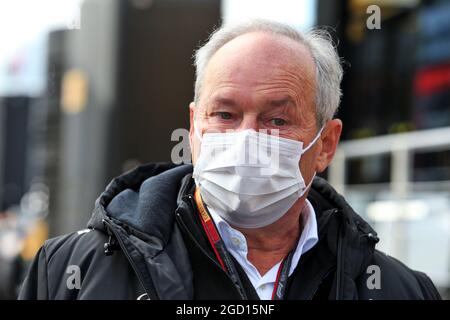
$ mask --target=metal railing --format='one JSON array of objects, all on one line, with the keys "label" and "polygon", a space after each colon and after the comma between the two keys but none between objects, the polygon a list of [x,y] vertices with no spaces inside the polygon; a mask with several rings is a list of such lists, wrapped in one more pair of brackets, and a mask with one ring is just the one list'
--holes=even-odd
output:
[{"label": "metal railing", "polygon": [[342,142],[339,146],[334,159],[329,168],[329,181],[336,189],[340,193],[345,194],[346,184],[346,162],[351,159],[368,157],[385,154],[391,154],[391,163],[390,184],[393,195],[402,198],[406,196],[411,182],[412,160],[412,155],[414,151],[435,151],[450,150],[450,127],[387,135]]}]

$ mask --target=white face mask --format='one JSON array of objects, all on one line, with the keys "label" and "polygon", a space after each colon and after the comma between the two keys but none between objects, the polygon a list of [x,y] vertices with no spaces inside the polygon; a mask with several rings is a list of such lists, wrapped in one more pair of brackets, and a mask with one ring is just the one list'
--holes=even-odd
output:
[{"label": "white face mask", "polygon": [[257,228],[269,225],[280,219],[307,190],[310,186],[313,179],[306,185],[299,168],[299,162],[302,154],[306,152],[319,138],[323,129],[322,128],[312,142],[305,149],[302,142],[249,130],[227,133],[205,133],[202,139],[196,129],[197,135],[202,142],[199,157],[194,168],[193,177],[200,192],[204,203],[232,225],[244,228]]}]

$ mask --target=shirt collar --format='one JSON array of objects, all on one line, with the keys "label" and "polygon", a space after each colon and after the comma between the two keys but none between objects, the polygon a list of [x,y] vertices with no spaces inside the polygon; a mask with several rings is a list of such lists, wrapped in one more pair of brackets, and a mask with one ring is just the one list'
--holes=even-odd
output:
[{"label": "shirt collar", "polygon": [[[315,211],[308,199],[306,199],[302,212],[301,217],[303,224],[303,230],[293,255],[289,275],[291,275],[297,266],[301,256],[315,246],[318,241],[318,236],[317,223]],[[233,254],[238,254],[243,255],[246,259],[248,251],[246,240],[244,235],[239,231],[230,226],[228,222],[223,219],[220,215],[211,208],[208,208],[212,218],[223,241],[228,250]]]}]

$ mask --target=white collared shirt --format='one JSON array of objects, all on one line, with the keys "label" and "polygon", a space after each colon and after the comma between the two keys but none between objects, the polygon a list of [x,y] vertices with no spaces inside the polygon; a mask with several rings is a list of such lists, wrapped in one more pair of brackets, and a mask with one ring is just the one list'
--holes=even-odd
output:
[{"label": "white collared shirt", "polygon": [[[243,234],[239,231],[233,228],[211,208],[208,208],[212,218],[215,223],[219,233],[227,249],[238,262],[246,273],[261,300],[271,300],[272,293],[281,261],[275,265],[265,274],[261,276],[256,268],[247,258],[248,251],[247,242]],[[289,276],[293,273],[300,260],[301,255],[305,253],[313,247],[318,241],[317,223],[314,209],[310,202],[306,199],[301,216],[304,227],[296,248],[293,255],[289,272]]]}]

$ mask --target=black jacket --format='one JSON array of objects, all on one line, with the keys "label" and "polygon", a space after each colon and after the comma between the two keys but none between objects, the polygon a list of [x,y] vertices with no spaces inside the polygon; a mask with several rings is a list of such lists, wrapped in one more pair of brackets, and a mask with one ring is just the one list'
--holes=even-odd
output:
[{"label": "black jacket", "polygon": [[[192,197],[194,185],[191,175],[193,166],[185,165],[178,166],[158,164],[142,166],[113,180],[97,201],[87,229],[46,241],[39,251],[23,284],[18,299],[240,299],[239,295],[229,276],[220,267],[201,227]],[[301,258],[299,264],[287,282],[286,299],[441,299],[431,281],[425,274],[411,270],[400,262],[376,250],[375,245],[378,239],[374,230],[358,216],[340,195],[323,179],[315,178],[308,197],[316,212],[319,232],[319,243]],[[247,295],[251,299],[258,299],[257,295],[238,263],[237,268]]]}]

